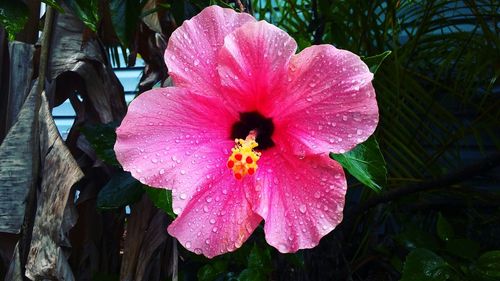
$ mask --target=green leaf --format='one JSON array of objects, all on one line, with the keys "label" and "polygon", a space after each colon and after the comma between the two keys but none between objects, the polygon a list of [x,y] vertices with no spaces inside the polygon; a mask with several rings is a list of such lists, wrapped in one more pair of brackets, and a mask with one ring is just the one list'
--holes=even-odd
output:
[{"label": "green leaf", "polygon": [[267,271],[270,269],[271,263],[271,257],[270,253],[269,248],[262,249],[256,244],[255,243],[248,257],[248,267],[251,268],[259,269],[263,271]]},{"label": "green leaf", "polygon": [[64,9],[54,0],[43,0],[41,1],[55,9],[60,13],[64,13]]},{"label": "green leaf", "polygon": [[110,0],[109,5],[111,16],[112,23],[116,33],[121,43],[124,47],[128,47],[132,41],[137,29],[139,23],[141,18],[141,14],[144,4],[148,1],[126,0]]},{"label": "green leaf", "polygon": [[86,26],[91,30],[95,32],[97,31],[97,27],[99,22],[99,0],[64,0],[70,9],[74,12],[77,17],[81,19]]},{"label": "green leaf", "polygon": [[218,260],[213,262],[202,267],[198,270],[197,277],[199,281],[211,281],[216,280],[218,276],[225,273],[227,270],[227,262],[223,260]]},{"label": "green leaf", "polygon": [[391,53],[391,51],[386,51],[382,53],[374,56],[366,57],[361,57],[361,58],[367,65],[372,73],[375,74],[382,63]]},{"label": "green leaf", "polygon": [[465,239],[450,239],[446,244],[446,251],[454,255],[455,256],[467,259],[472,260],[476,259],[479,253],[480,247],[479,243],[473,240]]},{"label": "green leaf", "polygon": [[131,204],[139,200],[144,191],[141,187],[142,185],[134,178],[133,178],[129,172],[121,171],[113,176],[110,180],[101,190],[98,195],[97,200],[97,207],[101,209],[110,209],[119,208],[129,204]]},{"label": "green leaf", "polygon": [[116,166],[121,166],[116,159],[116,156],[114,150],[114,146],[116,139],[116,128],[119,124],[116,122],[111,122],[107,124],[88,125],[79,129],[89,142],[99,158],[108,164]]},{"label": "green leaf", "polygon": [[264,249],[261,248],[255,243],[252,248],[249,255],[248,254],[247,268],[240,273],[238,277],[238,281],[253,281],[268,280],[267,276],[271,271],[271,257],[269,248],[265,247]]},{"label": "green leaf", "polygon": [[6,1],[2,0],[0,3],[0,25],[2,25],[9,34],[9,40],[12,41],[15,39],[15,35],[24,28],[24,26],[28,20],[29,10],[27,6],[21,1]]},{"label": "green leaf", "polygon": [[434,235],[432,235],[427,231],[423,231],[421,227],[410,223],[406,225],[404,231],[397,235],[395,238],[396,241],[410,251],[419,248],[426,248],[432,250],[439,249],[439,244],[437,240]]},{"label": "green leaf", "polygon": [[496,278],[500,278],[500,250],[496,250],[494,251],[490,251],[485,253],[480,256],[476,264],[476,267],[478,271],[485,275],[489,277]]},{"label": "green leaf", "polygon": [[259,281],[268,280],[267,278],[266,280],[265,274],[258,269],[252,268],[247,268],[240,273],[237,279],[239,281]]},{"label": "green leaf", "polygon": [[401,281],[445,281],[450,279],[453,274],[451,267],[447,264],[445,260],[433,252],[426,249],[416,249],[408,254],[404,266]]},{"label": "green leaf", "polygon": [[440,239],[444,241],[448,241],[452,238],[454,238],[454,231],[452,226],[451,225],[444,217],[441,213],[440,214],[439,212],[436,226],[437,234]]},{"label": "green leaf", "polygon": [[156,207],[162,210],[168,214],[171,218],[175,219],[178,216],[173,212],[172,205],[172,195],[171,191],[166,189],[160,188],[154,188],[146,186],[144,186],[144,188],[148,196],[153,202]]},{"label": "green leaf", "polygon": [[348,172],[362,183],[375,191],[380,191],[382,187],[380,186],[386,182],[387,173],[386,164],[374,135],[367,140],[348,152],[343,154],[338,154],[330,153],[330,157],[339,162]]}]

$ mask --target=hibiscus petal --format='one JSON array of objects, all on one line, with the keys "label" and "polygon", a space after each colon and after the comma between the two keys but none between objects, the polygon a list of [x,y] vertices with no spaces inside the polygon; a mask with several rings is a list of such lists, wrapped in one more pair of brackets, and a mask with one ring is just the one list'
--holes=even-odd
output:
[{"label": "hibiscus petal", "polygon": [[213,95],[217,93],[220,84],[216,68],[216,58],[219,51],[223,44],[225,36],[245,23],[255,21],[253,17],[245,13],[238,13],[231,9],[227,9],[216,6],[210,6],[189,20],[186,21],[172,33],[164,57],[174,84],[178,87],[185,87],[199,94],[206,95]]},{"label": "hibiscus petal", "polygon": [[116,157],[126,171],[130,171],[132,175],[143,183],[151,186],[172,189],[174,201],[174,212],[179,213],[200,186],[201,180],[211,177],[220,167],[224,167],[235,141],[229,139],[231,124],[238,118],[223,109],[215,98],[200,96],[179,88],[161,88],[145,92],[134,100],[130,105],[126,116],[117,130],[117,140],[115,146]]},{"label": "hibiscus petal", "polygon": [[307,48],[292,58],[290,64],[288,94],[280,101],[280,107],[276,107],[271,115],[276,116],[277,138],[285,140],[294,151],[300,153],[307,151],[314,153],[328,152],[344,153],[365,140],[373,133],[377,125],[379,117],[377,103],[375,97],[375,92],[371,82],[373,75],[358,56],[348,51],[337,49],[331,45],[320,45]]},{"label": "hibiscus petal", "polygon": [[210,258],[224,253],[233,251],[241,246],[247,239],[263,219],[253,212],[245,196],[242,185],[242,181],[234,179],[229,169],[224,169],[224,172],[218,177],[204,181],[202,189],[189,203],[181,215],[168,227],[168,231],[172,236],[176,237],[185,248],[198,254],[202,254]]},{"label": "hibiscus petal", "polygon": [[265,115],[271,109],[277,106],[274,102],[275,97],[283,92],[286,80],[288,64],[297,47],[296,42],[287,33],[264,21],[245,24],[227,36],[224,41],[224,45],[221,49],[219,55],[219,65],[218,69],[225,97],[235,108],[241,112],[256,110]]},{"label": "hibiscus petal", "polygon": [[302,159],[296,156],[279,153],[275,153],[264,151],[259,163],[259,169],[256,174],[254,189],[246,188],[247,194],[254,211],[264,218],[265,222],[264,228],[267,242],[283,253],[295,252],[300,249],[311,248],[317,245],[322,237],[334,229],[342,221],[346,187],[346,182],[344,172],[338,163],[328,158],[328,154],[309,155]]}]

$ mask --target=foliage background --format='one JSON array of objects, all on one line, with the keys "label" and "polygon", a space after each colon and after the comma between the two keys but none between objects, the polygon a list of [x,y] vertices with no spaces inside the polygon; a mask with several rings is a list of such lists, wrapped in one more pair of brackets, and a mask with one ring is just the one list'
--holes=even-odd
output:
[{"label": "foliage background", "polygon": [[[59,235],[47,235],[35,223],[45,214],[33,211],[46,203],[44,179],[60,170],[60,166],[42,170],[49,153],[43,150],[31,152],[24,164],[42,172],[33,177],[33,183],[22,186],[27,191],[15,199],[26,203],[14,205],[12,198],[0,197],[0,208],[20,208],[24,216],[22,228],[0,233],[0,279],[13,280],[45,278],[76,280],[461,280],[500,280],[500,230],[499,147],[500,3],[494,0],[430,1],[255,0],[251,1],[165,0],[44,0],[51,12],[38,19],[39,1],[2,1],[0,6],[2,49],[2,65],[0,127],[1,152],[7,150],[16,124],[11,116],[21,110],[8,101],[25,99],[27,95],[12,90],[13,81],[19,81],[19,72],[15,70],[16,48],[12,42],[20,41],[34,49],[24,67],[33,69],[23,83],[29,88],[37,78],[44,77],[47,100],[33,103],[34,120],[45,118],[37,109],[45,104],[49,110],[69,98],[78,115],[64,145],[75,160],[75,168],[82,171],[81,179],[67,188],[61,213],[52,214],[61,220],[74,213],[72,227],[56,224],[48,226]],[[142,186],[121,170],[113,155],[114,131],[126,111],[123,90],[110,68],[112,62],[119,63],[121,48],[128,66],[133,66],[137,55],[144,59],[146,66],[137,89],[139,94],[158,84],[169,84],[162,56],[171,32],[184,21],[211,4],[243,10],[280,27],[293,36],[301,49],[313,44],[331,44],[369,58],[391,50],[382,64],[379,56],[366,61],[378,68],[374,80],[381,116],[376,136],[386,164],[376,162],[364,168],[367,174],[350,178],[344,222],[315,248],[284,256],[266,244],[260,227],[239,251],[209,260],[186,251],[165,233],[165,228],[172,219],[168,193]],[[35,259],[33,246],[47,247],[45,237],[49,237],[57,253]],[[5,195],[13,178],[5,176],[9,162],[0,162],[0,191]],[[376,145],[370,145],[360,159],[378,160]],[[20,134],[15,137],[35,140],[35,147],[43,143],[35,133],[45,128],[39,124],[34,135]],[[48,39],[37,43],[38,33],[43,27]],[[48,263],[50,270],[35,270],[43,261]],[[62,267],[56,264],[57,259],[67,260]],[[42,89],[34,87],[35,99]],[[381,186],[381,192],[366,187]],[[130,214],[124,211],[130,205]]]}]

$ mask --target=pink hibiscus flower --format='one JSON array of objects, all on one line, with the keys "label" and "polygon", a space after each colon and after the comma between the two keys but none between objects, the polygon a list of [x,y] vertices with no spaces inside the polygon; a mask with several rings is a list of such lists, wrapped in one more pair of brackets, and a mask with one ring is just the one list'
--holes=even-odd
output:
[{"label": "pink hibiscus flower", "polygon": [[186,22],[172,34],[164,57],[175,87],[154,89],[144,93],[131,103],[127,114],[117,132],[116,155],[123,167],[144,184],[172,190],[174,212],[180,215],[168,228],[168,232],[179,240],[186,249],[211,257],[238,249],[263,219],[266,241],[281,252],[286,253],[316,246],[321,238],[331,231],[341,222],[346,190],[345,175],[340,165],[329,158],[329,152],[344,153],[365,140],[373,133],[378,122],[378,109],[372,84],[373,75],[356,54],[327,45],[312,46],[295,55],[297,44],[287,33],[264,21],[257,21],[250,15],[212,6]]}]

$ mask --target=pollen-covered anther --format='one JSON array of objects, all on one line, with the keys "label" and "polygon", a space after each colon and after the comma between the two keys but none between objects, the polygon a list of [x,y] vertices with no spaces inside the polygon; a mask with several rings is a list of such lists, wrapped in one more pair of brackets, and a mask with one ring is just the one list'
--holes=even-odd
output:
[{"label": "pollen-covered anther", "polygon": [[262,154],[253,150],[259,145],[256,141],[256,136],[255,132],[251,131],[249,135],[244,139],[235,139],[236,146],[232,149],[232,153],[229,158],[227,162],[227,167],[232,170],[235,178],[239,180],[245,176],[254,174],[257,169],[257,162]]}]

